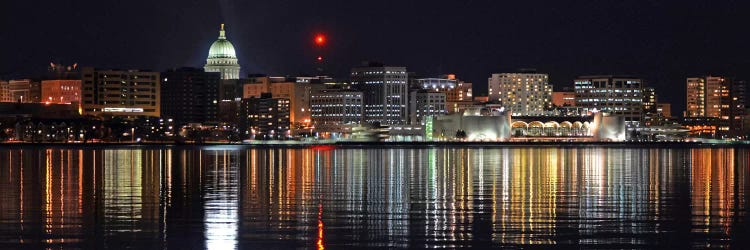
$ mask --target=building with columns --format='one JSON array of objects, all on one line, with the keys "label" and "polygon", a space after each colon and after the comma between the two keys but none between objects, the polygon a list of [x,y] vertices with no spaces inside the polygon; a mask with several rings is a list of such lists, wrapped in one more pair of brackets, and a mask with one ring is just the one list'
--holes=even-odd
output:
[{"label": "building with columns", "polygon": [[221,73],[221,80],[239,79],[240,71],[240,67],[234,46],[232,44],[226,37],[226,33],[224,29],[224,24],[221,24],[218,40],[213,43],[210,48],[206,64],[204,68],[206,72],[217,72]]}]

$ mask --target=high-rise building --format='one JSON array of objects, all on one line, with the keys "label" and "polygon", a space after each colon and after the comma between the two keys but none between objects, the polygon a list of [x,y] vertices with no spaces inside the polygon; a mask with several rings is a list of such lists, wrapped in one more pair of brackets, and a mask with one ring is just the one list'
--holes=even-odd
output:
[{"label": "high-rise building", "polygon": [[642,115],[643,116],[641,121],[643,121],[644,125],[648,126],[652,125],[652,120],[657,119],[658,115],[657,110],[657,100],[658,100],[656,92],[653,87],[642,87],[642,106],[643,110]]},{"label": "high-rise building", "polygon": [[235,79],[239,79],[240,71],[240,67],[235,49],[231,42],[226,39],[226,33],[224,29],[224,24],[221,24],[218,40],[213,43],[210,48],[206,64],[204,68],[206,72],[220,72],[222,80]]},{"label": "high-rise building", "polygon": [[133,118],[139,116],[160,117],[160,73],[158,72],[131,70],[120,70],[98,69],[87,67],[81,71],[82,79],[82,106],[84,115],[104,116],[120,116],[128,118]]},{"label": "high-rise building", "polygon": [[388,125],[405,124],[408,117],[407,110],[408,100],[408,77],[405,67],[393,67],[375,63],[370,63],[359,67],[353,68],[351,72],[351,82],[352,88],[359,90],[363,92],[364,115],[364,121],[370,124],[379,123],[382,125]]},{"label": "high-rise building", "polygon": [[720,117],[721,113],[721,105],[722,85],[726,85],[728,79],[724,77],[707,76],[705,77],[695,77],[687,78],[687,96],[686,117]]},{"label": "high-rise building", "polygon": [[693,77],[687,78],[687,92],[686,90],[687,108],[685,114],[686,117],[693,117],[718,118],[717,131],[725,134],[738,134],[743,128],[743,118],[745,114],[746,92],[746,84],[742,81],[734,81],[730,78],[719,76],[706,76],[702,77]]},{"label": "high-rise building", "polygon": [[362,122],[363,116],[363,93],[359,91],[347,89],[327,89],[314,92],[311,96],[311,111],[312,123],[317,131],[328,132],[344,132],[347,127],[359,126]]},{"label": "high-rise building", "polygon": [[636,126],[640,125],[643,111],[643,103],[642,80],[636,77],[604,75],[606,76],[580,76],[574,82],[576,97],[576,105],[588,111],[600,111],[609,113],[612,115],[624,117],[626,124]]},{"label": "high-rise building", "polygon": [[446,93],[432,90],[425,90],[421,89],[419,90],[411,90],[409,98],[409,114],[410,116],[409,123],[413,125],[419,125],[424,123],[425,117],[430,116],[444,115],[447,113],[446,102]]},{"label": "high-rise building", "polygon": [[545,110],[551,108],[552,85],[548,83],[549,79],[547,74],[536,73],[532,71],[526,71],[517,73],[501,73],[493,74],[488,79],[489,101],[500,104],[514,115],[527,116],[539,115],[543,114]]},{"label": "high-rise building", "polygon": [[553,92],[552,93],[552,105],[556,107],[571,107],[576,106],[575,99],[575,92],[571,91],[555,91]]},{"label": "high-rise building", "polygon": [[242,105],[240,111],[240,128],[244,133],[255,139],[283,139],[290,135],[289,133],[290,127],[289,100],[285,98],[273,98],[271,93],[265,93],[258,97],[253,97],[242,99]]},{"label": "high-rise building", "polygon": [[219,95],[220,77],[220,73],[216,72],[206,72],[202,69],[192,68],[180,68],[169,70],[161,74],[161,116],[167,118],[171,118],[179,124],[190,123],[201,123],[218,121],[218,111],[220,99]]},{"label": "high-rise building", "polygon": [[735,81],[730,79],[728,85],[722,86],[721,113],[721,119],[728,120],[728,124],[731,135],[739,135],[744,130],[743,122],[746,106],[745,107],[746,85],[743,81]]},{"label": "high-rise building", "polygon": [[78,103],[80,106],[81,100],[81,80],[43,80],[41,83],[41,98],[43,103],[65,104]]}]

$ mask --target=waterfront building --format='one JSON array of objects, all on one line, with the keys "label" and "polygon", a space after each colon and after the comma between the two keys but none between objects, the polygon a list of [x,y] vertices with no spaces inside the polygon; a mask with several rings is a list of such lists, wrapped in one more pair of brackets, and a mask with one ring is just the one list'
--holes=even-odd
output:
[{"label": "waterfront building", "polygon": [[206,72],[202,69],[183,67],[185,68],[172,69],[162,73],[161,92],[161,116],[167,118],[172,118],[178,124],[214,122],[218,121],[219,103],[221,100],[219,95],[220,91],[220,73],[216,72]]},{"label": "waterfront building", "polygon": [[454,74],[449,74],[439,77],[441,78],[427,78],[415,79],[415,87],[426,90],[444,93],[446,97],[446,108],[447,114],[461,112],[467,108],[468,108],[474,105],[473,96],[472,83],[459,80]]},{"label": "waterfront building", "polygon": [[134,118],[140,116],[160,117],[160,109],[160,86],[161,84],[159,72],[133,70],[99,69],[87,67],[82,69],[82,110],[84,115],[103,116],[119,116],[127,118]]},{"label": "waterfront building", "polygon": [[257,76],[249,78],[243,86],[243,98],[258,97],[263,93],[271,93],[274,98],[285,98],[290,100],[290,121],[293,128],[300,128],[308,126],[311,122],[310,97],[314,85],[323,85],[321,84],[314,84],[308,79],[299,80],[294,78],[280,77]]},{"label": "waterfront building", "polygon": [[224,29],[224,24],[221,24],[221,26],[218,39],[211,45],[208,55],[206,65],[204,66],[205,72],[219,72],[222,80],[239,79],[240,71],[240,67],[234,46],[226,37],[226,32]]},{"label": "waterfront building", "polygon": [[447,113],[446,104],[446,93],[432,90],[418,89],[420,90],[411,90],[409,97],[409,124],[416,125],[424,124],[425,117],[443,115]]},{"label": "waterfront building", "polygon": [[713,120],[717,122],[708,127],[716,127],[718,133],[723,135],[732,134],[739,134],[743,128],[743,119],[745,111],[746,84],[742,81],[733,81],[733,79],[721,76],[704,76],[700,77],[691,77],[686,79],[686,107],[685,118],[716,118],[719,120],[709,119],[701,120],[700,124],[707,124]]},{"label": "waterfront building", "polygon": [[426,138],[431,138],[437,140],[493,141],[624,141],[626,137],[626,128],[624,116],[613,116],[607,113],[597,112],[586,115],[534,116],[513,116],[501,107],[488,105],[486,106],[478,106],[467,110],[462,114],[443,115],[428,119],[425,126]]},{"label": "waterfront building", "polygon": [[591,112],[595,112],[599,111],[608,113],[615,116],[620,116],[624,117],[627,125],[634,126],[639,126],[642,118],[643,108],[642,79],[628,76],[622,76],[604,75],[602,76],[580,76],[574,82],[576,97],[576,105],[585,109]]},{"label": "waterfront building", "polygon": [[523,71],[515,73],[501,73],[493,74],[488,79],[489,101],[493,103],[497,103],[502,105],[514,115],[539,115],[551,107],[552,86],[549,82],[548,75],[531,71]]},{"label": "waterfront building", "polygon": [[405,67],[398,67],[386,66],[376,63],[368,63],[360,67],[353,68],[351,72],[351,82],[352,88],[363,92],[364,118],[364,122],[372,124],[391,125],[406,123],[408,116],[407,111],[408,99],[408,77]]},{"label": "waterfront building", "polygon": [[243,134],[255,139],[286,139],[290,134],[290,110],[289,99],[283,98],[275,98],[269,93],[264,93],[259,97],[253,97],[242,99],[240,111],[240,128]]},{"label": "waterfront building", "polygon": [[363,92],[349,89],[326,89],[314,92],[311,96],[310,100],[312,123],[315,131],[322,132],[334,132],[343,133],[351,130],[352,127],[357,127],[361,125],[363,120]]},{"label": "waterfront building", "polygon": [[41,83],[41,98],[43,103],[65,104],[78,103],[80,106],[81,98],[81,80],[43,80]]}]

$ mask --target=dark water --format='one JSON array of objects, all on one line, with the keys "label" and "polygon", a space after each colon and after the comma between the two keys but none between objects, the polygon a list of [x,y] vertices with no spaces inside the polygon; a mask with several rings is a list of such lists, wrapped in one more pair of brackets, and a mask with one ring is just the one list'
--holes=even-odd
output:
[{"label": "dark water", "polygon": [[329,248],[457,248],[461,247],[536,248],[565,247],[604,248],[691,248],[722,247],[747,248],[750,244],[749,188],[750,156],[748,149],[716,148],[679,148],[675,149],[514,147],[509,148],[343,149],[324,151],[305,149],[251,149],[239,147],[216,146],[200,148],[114,148],[110,149],[40,148],[0,148],[0,248],[133,248],[210,249]]}]

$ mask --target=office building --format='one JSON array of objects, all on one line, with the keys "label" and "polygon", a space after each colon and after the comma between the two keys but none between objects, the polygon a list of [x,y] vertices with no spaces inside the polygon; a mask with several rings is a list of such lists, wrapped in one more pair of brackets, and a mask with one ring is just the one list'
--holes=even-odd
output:
[{"label": "office building", "polygon": [[243,98],[258,97],[263,93],[271,93],[274,98],[285,98],[290,100],[290,121],[294,129],[308,126],[311,122],[310,101],[310,96],[314,85],[323,85],[321,84],[312,84],[309,79],[299,80],[293,78],[281,77],[254,76],[249,78],[243,86]]},{"label": "office building", "polygon": [[218,39],[211,46],[208,54],[206,66],[204,66],[205,72],[219,72],[222,80],[239,79],[240,71],[240,67],[234,46],[232,44],[226,37],[226,33],[224,29],[224,24],[221,24],[221,26]]},{"label": "office building", "polygon": [[41,97],[41,90],[40,83],[36,81],[29,79],[18,79],[20,80],[0,81],[0,102],[9,102],[32,103],[36,103],[40,101]]},{"label": "office building", "polygon": [[290,127],[290,109],[289,100],[285,98],[276,98],[272,97],[271,93],[264,93],[259,97],[253,97],[242,99],[240,111],[240,128],[243,133],[253,139],[283,139],[289,137]]},{"label": "office building", "polygon": [[165,118],[171,118],[178,124],[214,122],[218,121],[219,103],[221,100],[219,95],[220,87],[220,73],[216,72],[206,72],[202,69],[194,68],[179,68],[169,70],[161,74],[161,116]]},{"label": "office building", "polygon": [[643,116],[641,120],[645,126],[651,126],[654,120],[658,119],[657,106],[657,95],[655,89],[652,87],[642,87],[642,106],[643,110],[642,115]]},{"label": "office building", "polygon": [[82,69],[82,106],[84,115],[103,116],[119,116],[127,118],[134,118],[139,116],[160,117],[160,72],[132,70],[98,69],[87,67]]},{"label": "office building", "polygon": [[545,110],[551,108],[552,85],[548,83],[549,79],[547,74],[536,73],[532,71],[525,71],[517,73],[504,73],[492,74],[488,80],[489,102],[501,104],[504,108],[511,111],[513,115],[520,116],[530,116],[543,114]]},{"label": "office building", "polygon": [[411,90],[409,98],[409,124],[416,125],[420,125],[424,124],[425,117],[432,116],[444,115],[447,113],[446,102],[446,93],[432,90],[421,90]]},{"label": "office building", "polygon": [[473,96],[472,83],[459,80],[454,74],[448,74],[438,78],[427,78],[415,79],[415,87],[426,90],[444,93],[446,98],[446,110],[448,114],[462,112],[466,109],[472,107],[474,103]]},{"label": "office building", "polygon": [[607,75],[603,76],[580,76],[574,82],[576,97],[576,105],[590,112],[600,111],[608,113],[615,116],[621,116],[625,118],[626,125],[635,126],[639,125],[642,118],[643,110],[642,80],[636,77]]},{"label": "office building", "polygon": [[310,100],[312,122],[316,131],[325,132],[345,132],[349,128],[361,125],[363,118],[363,92],[349,89],[326,89],[314,92],[311,96]]},{"label": "office building", "polygon": [[575,99],[575,92],[573,91],[555,91],[553,92],[552,93],[552,105],[555,107],[572,107],[576,106]]},{"label": "office building", "polygon": [[721,113],[721,105],[722,85],[726,85],[728,80],[724,77],[708,76],[703,77],[695,77],[687,78],[687,91],[686,96],[687,100],[685,117],[720,117]]},{"label": "office building", "polygon": [[41,83],[41,98],[43,103],[66,104],[77,103],[79,106],[81,102],[81,80],[43,80]]},{"label": "office building", "polygon": [[687,99],[685,117],[696,118],[718,118],[716,124],[712,124],[721,135],[739,134],[743,128],[743,122],[745,111],[746,84],[742,81],[734,81],[730,78],[719,76],[705,76],[701,77],[693,77],[687,78],[686,84],[687,88],[686,95]]},{"label": "office building", "polygon": [[351,72],[351,82],[352,88],[363,92],[364,116],[364,122],[371,124],[392,125],[399,124],[405,124],[408,117],[407,110],[408,100],[408,77],[405,67],[396,67],[386,66],[376,63],[369,63],[359,67],[353,68]]}]

